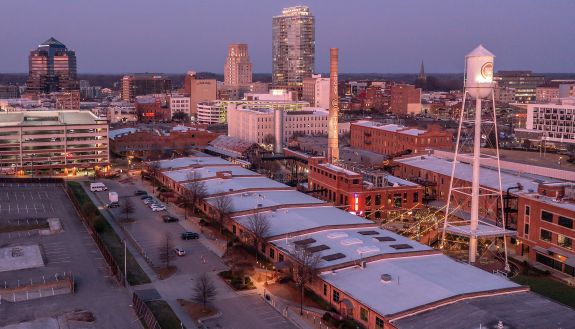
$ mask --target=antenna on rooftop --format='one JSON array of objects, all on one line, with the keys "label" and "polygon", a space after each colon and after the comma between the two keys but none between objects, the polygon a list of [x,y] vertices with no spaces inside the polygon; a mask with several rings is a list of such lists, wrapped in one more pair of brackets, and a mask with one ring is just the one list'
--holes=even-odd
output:
[{"label": "antenna on rooftop", "polygon": [[[441,249],[445,248],[446,234],[450,234],[469,238],[469,263],[475,263],[478,251],[478,239],[503,237],[505,270],[509,271],[505,236],[516,232],[506,230],[506,221],[504,208],[499,157],[497,118],[494,99],[493,62],[495,56],[481,45],[480,45],[465,57],[465,71],[464,92],[456,143],[452,165],[449,193],[447,199],[441,243]],[[482,186],[480,181],[481,161],[486,159],[494,159],[496,164],[497,187]],[[472,186],[463,186],[455,181],[456,170],[458,166],[470,166],[460,160],[464,158],[470,159],[472,168]],[[481,144],[488,144],[490,135],[495,138],[491,142],[495,150],[495,155],[481,154]],[[462,209],[468,201],[471,201],[470,214],[469,219],[453,221],[453,217],[461,216]],[[462,127],[469,123],[474,127],[472,136],[462,136]],[[497,212],[502,211],[493,219],[486,219],[487,211],[496,207]],[[465,108],[467,96],[475,100],[475,110]],[[483,99],[491,101],[491,109],[483,113],[482,103]],[[479,220],[481,215],[486,220]],[[466,146],[468,140],[471,145]]]}]

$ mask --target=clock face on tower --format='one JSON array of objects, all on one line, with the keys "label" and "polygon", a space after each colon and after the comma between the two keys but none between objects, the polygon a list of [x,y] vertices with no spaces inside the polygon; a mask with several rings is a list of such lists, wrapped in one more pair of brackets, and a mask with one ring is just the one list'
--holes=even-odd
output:
[{"label": "clock face on tower", "polygon": [[484,79],[488,80],[492,80],[493,76],[493,63],[491,62],[486,62],[481,68],[481,74]]}]

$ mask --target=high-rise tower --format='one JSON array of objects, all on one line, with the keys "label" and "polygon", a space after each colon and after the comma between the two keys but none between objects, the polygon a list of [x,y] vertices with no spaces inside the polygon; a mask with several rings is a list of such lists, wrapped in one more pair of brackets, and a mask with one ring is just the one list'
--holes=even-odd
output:
[{"label": "high-rise tower", "polygon": [[244,86],[252,83],[252,65],[248,53],[248,44],[231,44],[228,48],[228,54],[224,69],[224,84],[231,86]]},{"label": "high-rise tower", "polygon": [[29,57],[29,74],[27,82],[27,89],[26,93],[30,94],[45,93],[60,91],[78,90],[79,88],[77,77],[77,71],[76,56],[74,51],[69,49],[63,44],[54,38],[50,38],[38,46],[36,50],[31,51]]},{"label": "high-rise tower", "polygon": [[297,6],[295,7],[284,8],[281,15],[273,17],[272,50],[273,61],[272,68],[273,85],[276,87],[296,90],[301,94],[303,79],[311,76],[314,70],[315,58],[315,19],[307,6]]}]

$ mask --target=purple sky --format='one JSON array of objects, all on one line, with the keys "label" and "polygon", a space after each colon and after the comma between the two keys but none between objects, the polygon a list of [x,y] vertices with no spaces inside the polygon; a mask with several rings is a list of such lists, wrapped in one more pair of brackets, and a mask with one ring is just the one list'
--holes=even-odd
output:
[{"label": "purple sky", "polygon": [[283,7],[301,4],[308,5],[316,18],[316,72],[327,72],[329,47],[340,47],[340,72],[367,72],[390,73],[417,72],[422,58],[428,72],[463,72],[463,56],[481,42],[496,55],[495,69],[531,69],[537,72],[575,72],[575,0],[485,0],[479,1],[445,0],[310,0],[306,1],[232,0],[17,0],[1,2],[0,33],[0,72],[27,72],[27,57],[30,49],[52,36],[77,52],[79,73],[161,72],[182,73],[190,69],[197,71],[223,72],[227,44],[237,42],[247,43],[255,72],[271,72],[271,17],[280,13]]}]

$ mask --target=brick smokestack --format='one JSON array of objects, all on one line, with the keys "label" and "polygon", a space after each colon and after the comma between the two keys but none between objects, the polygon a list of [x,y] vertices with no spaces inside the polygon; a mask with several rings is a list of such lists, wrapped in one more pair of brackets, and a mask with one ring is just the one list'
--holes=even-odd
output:
[{"label": "brick smokestack", "polygon": [[328,159],[329,163],[336,163],[339,159],[338,132],[338,114],[339,110],[338,87],[338,48],[330,48],[330,105],[328,119]]}]

